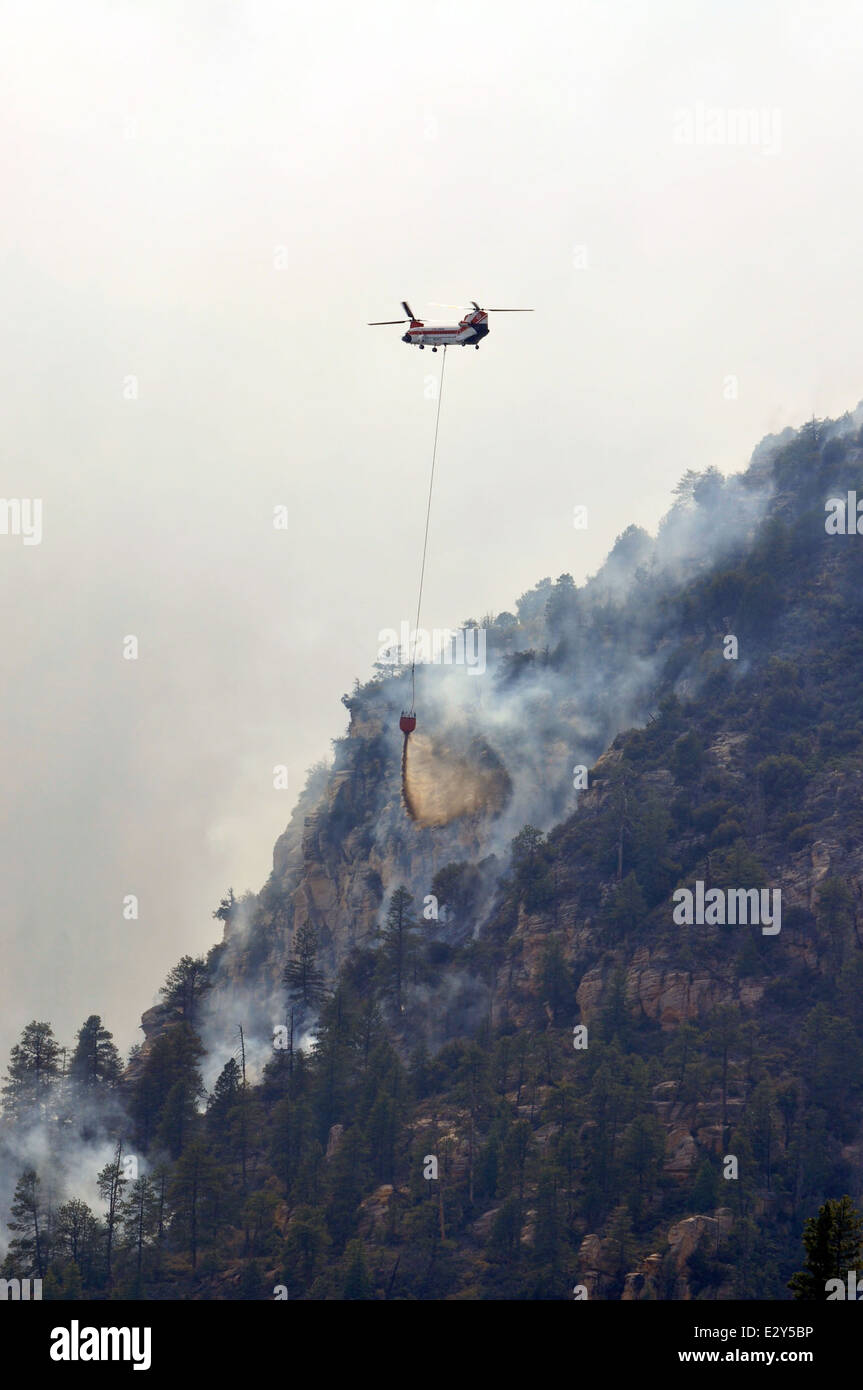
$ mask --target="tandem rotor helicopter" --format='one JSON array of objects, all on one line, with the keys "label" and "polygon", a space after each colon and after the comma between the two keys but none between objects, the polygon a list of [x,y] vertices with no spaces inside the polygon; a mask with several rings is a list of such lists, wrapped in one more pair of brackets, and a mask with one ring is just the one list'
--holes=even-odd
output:
[{"label": "tandem rotor helicopter", "polygon": [[406,301],[402,301],[402,307],[408,318],[400,320],[372,322],[366,326],[384,326],[409,323],[408,331],[401,337],[403,342],[417,346],[423,350],[428,343],[436,353],[438,346],[454,345],[473,346],[478,350],[482,339],[489,334],[488,314],[492,312],[533,312],[533,309],[483,309],[475,301],[471,301],[471,306],[457,325],[446,325],[428,324],[416,318]]}]

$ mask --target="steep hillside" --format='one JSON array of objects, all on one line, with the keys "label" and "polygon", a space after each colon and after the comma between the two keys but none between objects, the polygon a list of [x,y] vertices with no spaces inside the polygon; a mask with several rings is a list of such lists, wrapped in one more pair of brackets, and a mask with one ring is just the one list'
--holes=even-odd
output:
[{"label": "steep hillside", "polygon": [[[684,733],[694,719],[693,698],[717,710],[705,735],[711,758],[733,781],[774,750],[791,751],[780,737],[788,712],[770,734],[764,682],[771,657],[806,661],[798,677],[798,705],[815,684],[813,642],[849,639],[831,627],[839,611],[853,624],[857,557],[854,537],[827,537],[824,528],[824,499],[852,486],[860,452],[852,420],[803,430],[796,438],[764,441],[746,474],[723,483],[717,475],[687,476],[655,542],[633,527],[622,535],[600,574],[578,590],[567,575],[540,584],[487,626],[487,669],[483,676],[445,665],[421,667],[418,688],[419,727],[414,741],[426,740],[429,769],[455,762],[474,774],[487,753],[501,760],[513,783],[502,814],[462,816],[446,827],[419,830],[405,814],[401,795],[399,713],[407,698],[406,675],[400,665],[380,665],[375,679],[343,699],[351,718],[346,738],[336,740],[333,769],[316,769],[274,854],[273,875],[263,891],[229,915],[223,946],[214,955],[216,993],[245,985],[269,1008],[295,932],[308,921],[319,933],[321,962],[331,977],[353,948],[375,940],[387,891],[402,881],[427,894],[437,871],[453,862],[482,863],[484,888],[465,927],[476,937],[493,912],[494,887],[507,866],[512,838],[526,823],[549,830],[580,804],[590,817],[594,798],[575,790],[577,766],[591,767],[623,728],[644,724],[644,758],[655,758],[659,735],[670,723]],[[723,659],[724,637],[732,632],[739,641],[737,660]],[[660,717],[661,702],[673,694],[683,712]],[[850,749],[849,735],[838,733],[834,752]],[[784,699],[793,705],[797,686],[791,686]],[[656,768],[656,795],[666,796]]]},{"label": "steep hillside", "polygon": [[[164,1003],[144,1017],[146,1042],[124,1075],[127,1122],[105,1130],[135,1150],[171,1213],[114,1273],[93,1265],[92,1292],[115,1280],[144,1297],[267,1297],[282,1283],[294,1298],[569,1298],[575,1285],[600,1298],[787,1297],[804,1220],[829,1196],[863,1197],[863,705],[863,538],[829,532],[825,504],[863,479],[863,431],[859,414],[763,442],[743,476],[688,473],[655,541],[631,527],[587,585],[545,580],[508,612],[486,621],[486,673],[431,663],[417,673],[418,728],[409,748],[420,793],[446,806],[450,787],[499,779],[493,807],[420,829],[402,805],[398,717],[408,698],[405,666],[382,660],[374,678],[344,698],[351,722],[329,768],[316,768],[274,855],[273,875],[260,893],[221,903],[224,936],[205,963],[185,962]],[[202,1039],[215,1078],[205,1116],[196,1112]],[[247,1080],[231,1058],[241,1024]],[[57,1254],[54,1277],[63,1291],[70,1261]],[[703,917],[686,921],[687,892]]]}]

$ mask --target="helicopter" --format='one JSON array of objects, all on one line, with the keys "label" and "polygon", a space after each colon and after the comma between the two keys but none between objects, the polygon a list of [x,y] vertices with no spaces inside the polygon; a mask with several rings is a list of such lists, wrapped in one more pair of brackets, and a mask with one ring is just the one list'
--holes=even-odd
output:
[{"label": "helicopter", "polygon": [[438,346],[454,345],[473,346],[478,350],[482,339],[489,334],[488,314],[492,312],[533,312],[533,309],[483,309],[475,301],[471,301],[471,307],[457,325],[432,325],[416,318],[406,301],[402,301],[402,307],[408,318],[394,321],[376,321],[366,326],[383,326],[409,323],[408,331],[401,337],[403,342],[417,346],[423,350],[428,343],[436,353]]}]

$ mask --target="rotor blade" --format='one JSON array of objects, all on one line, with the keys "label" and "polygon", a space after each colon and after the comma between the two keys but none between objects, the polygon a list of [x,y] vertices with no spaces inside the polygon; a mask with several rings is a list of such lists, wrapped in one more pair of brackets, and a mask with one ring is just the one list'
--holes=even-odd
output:
[{"label": "rotor blade", "polygon": [[535,312],[532,308],[528,309],[522,308],[495,308],[486,310],[486,312]]},{"label": "rotor blade", "polygon": [[394,321],[375,321],[367,324],[367,326],[379,326],[403,324],[406,323],[411,322],[411,320],[396,320]]},{"label": "rotor blade", "polygon": [[404,312],[408,315],[410,320],[413,320],[415,317],[410,307],[406,301],[402,301],[402,305]]}]

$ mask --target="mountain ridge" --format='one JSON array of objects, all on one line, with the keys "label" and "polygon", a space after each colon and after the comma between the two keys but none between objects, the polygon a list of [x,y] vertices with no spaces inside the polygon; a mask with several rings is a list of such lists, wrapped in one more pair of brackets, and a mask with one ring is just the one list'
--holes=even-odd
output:
[{"label": "mountain ridge", "polygon": [[[830,533],[828,499],[852,491],[863,464],[863,411],[837,422],[815,421],[758,447],[745,475],[687,472],[655,540],[628,527],[600,572],[578,589],[569,575],[541,582],[486,625],[488,669],[481,679],[439,664],[417,669],[419,770],[463,761],[466,775],[502,764],[511,789],[492,809],[421,830],[401,804],[399,710],[405,707],[407,668],[387,663],[344,698],[351,720],[330,768],[316,766],[274,851],[273,872],[259,894],[226,895],[216,912],[224,933],[205,960],[183,959],[143,1022],[145,1041],[87,1125],[140,1155],[139,1202],[160,1199],[170,1216],[111,1261],[46,1260],[56,1288],[125,1289],[135,1297],[266,1297],[283,1285],[293,1298],[536,1298],[669,1299],[786,1298],[804,1221],[829,1197],[863,1200],[863,598],[857,537]],[[774,926],[676,918],[680,893],[757,902],[772,894]],[[67,1146],[75,1126],[58,1100],[53,1124]]]}]

